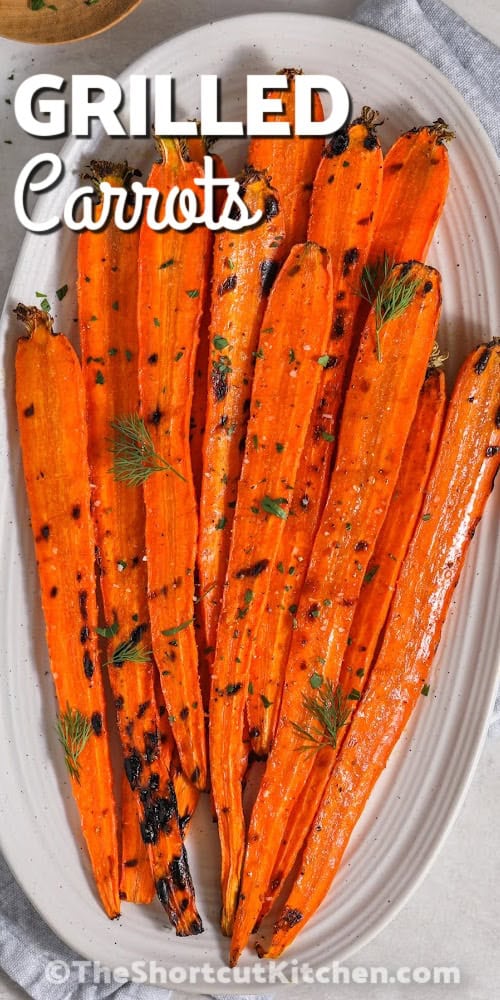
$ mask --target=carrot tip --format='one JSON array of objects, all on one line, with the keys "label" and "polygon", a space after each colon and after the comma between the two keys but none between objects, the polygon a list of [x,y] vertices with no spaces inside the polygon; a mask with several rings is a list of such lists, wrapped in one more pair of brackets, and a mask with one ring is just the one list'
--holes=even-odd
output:
[{"label": "carrot tip", "polygon": [[24,325],[30,338],[33,334],[35,327],[41,325],[45,326],[48,331],[53,335],[53,319],[49,313],[35,306],[27,306],[22,303],[18,303],[17,307],[13,311],[15,315]]}]

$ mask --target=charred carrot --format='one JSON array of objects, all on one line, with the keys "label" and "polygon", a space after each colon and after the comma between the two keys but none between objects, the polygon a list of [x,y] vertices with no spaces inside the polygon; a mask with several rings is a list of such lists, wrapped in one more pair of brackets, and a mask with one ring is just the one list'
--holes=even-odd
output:
[{"label": "charred carrot", "polygon": [[359,304],[358,291],[374,228],[382,177],[382,154],[375,130],[376,113],[365,107],[361,117],[340,133],[336,134],[325,149],[316,175],[312,194],[309,238],[328,249],[332,263],[334,298],[334,317],[328,355],[324,359],[311,419],[295,485],[291,508],[294,516],[286,522],[271,580],[267,613],[263,616],[254,647],[251,672],[253,693],[248,696],[247,710],[253,749],[260,758],[269,753],[278,718],[282,687],[296,609],[305,577],[313,542],[325,503],[347,368],[353,345],[360,333],[356,321]]},{"label": "charred carrot", "polygon": [[276,926],[267,957],[277,958],[320,905],[339,867],[346,846],[371,791],[384,768],[425,687],[445,619],[470,541],[481,517],[500,464],[500,340],[479,346],[466,360],[459,373],[447,415],[437,459],[429,481],[422,513],[405,559],[384,634],[383,643],[330,779],[302,858],[299,875]]},{"label": "charred carrot", "polygon": [[95,544],[90,508],[90,492],[83,382],[79,361],[69,341],[62,335],[54,335],[50,315],[37,309],[18,305],[16,313],[26,326],[27,336],[19,340],[16,357],[16,401],[25,479],[33,531],[50,660],[58,703],[58,733],[102,905],[110,919],[118,916],[120,908],[118,890],[119,870],[115,806],[96,627],[98,623],[94,566]]},{"label": "charred carrot", "polygon": [[[222,927],[225,934],[230,932],[237,897],[245,835],[241,796],[241,747],[248,680],[250,646],[264,609],[272,566],[283,529],[321,367],[319,363],[324,354],[331,328],[332,312],[331,268],[327,252],[314,244],[308,243],[294,248],[284,264],[272,291],[264,318],[257,353],[245,454],[239,486],[222,613],[218,627],[210,706],[210,760],[213,796],[217,816],[222,855]],[[275,445],[282,440],[286,428],[289,446],[280,451]],[[276,422],[276,399],[280,400],[281,421]]]},{"label": "charred carrot", "polygon": [[236,961],[258,917],[268,887],[282,831],[307,782],[311,766],[310,757],[296,752],[300,741],[295,728],[307,725],[308,711],[304,702],[322,683],[336,685],[354,611],[368,563],[395,484],[434,338],[440,309],[440,278],[435,270],[415,262],[395,267],[382,287],[361,337],[345,400],[337,454],[326,505],[316,538],[296,617],[297,621],[288,661],[281,713],[276,737],[252,814],[230,960]]},{"label": "charred carrot", "polygon": [[239,478],[241,470],[260,327],[269,295],[282,255],[283,228],[278,202],[266,176],[250,168],[239,178],[249,212],[264,211],[264,219],[258,226],[235,232],[223,231],[215,237],[211,305],[209,375],[207,389],[198,557],[201,593],[210,591],[200,607],[207,646],[213,652],[227,566]]},{"label": "charred carrot", "polygon": [[[302,137],[293,135],[295,103],[295,77],[303,72],[297,69],[285,69],[280,72],[287,77],[289,84],[288,91],[270,91],[268,97],[281,99],[284,111],[282,117],[271,113],[266,117],[269,121],[286,119],[292,125],[292,137],[277,138],[254,137],[249,144],[248,161],[255,168],[268,174],[277,192],[284,219],[285,235],[283,246],[283,255],[287,255],[293,245],[304,241],[308,232],[309,210],[312,186],[324,147],[324,140],[320,137]],[[313,96],[313,121],[323,121],[323,111],[319,95],[315,92]]]},{"label": "charred carrot", "polygon": [[[198,660],[193,621],[197,513],[189,446],[189,427],[196,353],[209,259],[210,235],[204,227],[196,226],[186,233],[171,228],[157,233],[142,223],[139,250],[139,381],[143,424],[138,430],[143,461],[142,468],[146,506],[146,545],[148,576],[148,598],[153,650],[174,736],[184,770],[188,778],[200,788],[206,787],[207,779],[204,718],[198,671]],[[173,140],[160,140],[162,162],[153,166],[148,185],[166,194],[176,185],[200,193],[194,181],[203,174],[199,165],[183,158],[179,143]]]},{"label": "charred carrot", "polygon": [[394,263],[412,259],[425,260],[433,236],[444,206],[449,182],[449,161],[446,143],[453,138],[454,134],[442,119],[438,119],[431,125],[413,129],[399,137],[390,149],[384,160],[382,193],[377,223],[368,261],[366,290],[370,297],[379,285],[386,269]]},{"label": "charred carrot", "polygon": [[[340,674],[341,702],[345,703],[345,725],[369,677],[369,671],[394,591],[397,577],[421,508],[427,481],[439,441],[446,405],[444,374],[434,369],[430,369],[420,394],[418,406],[405,448],[398,480],[368,567],[354,615],[351,631]],[[277,894],[290,873],[308,832],[308,824],[314,816],[321,801],[332,762],[333,749],[329,745],[324,752],[319,746],[307,787],[295,805],[281,842],[260,920],[269,911]],[[346,731],[344,724],[336,741],[338,751]]]},{"label": "charred carrot", "polygon": [[122,781],[121,812],[122,846],[120,884],[120,898],[125,901],[137,904],[149,904],[155,898],[155,887],[148,849],[143,840],[139,823],[136,796],[130,786],[128,779],[124,773]]},{"label": "charred carrot", "polygon": [[191,819],[198,803],[200,791],[185,776],[174,741],[170,724],[168,720],[168,714],[161,689],[158,673],[155,674],[155,690],[159,711],[159,725],[161,752],[164,762],[170,773],[175,792],[181,832],[185,836]]},{"label": "charred carrot", "polygon": [[[171,864],[182,849],[182,837],[168,770],[159,754],[159,735],[150,646],[151,636],[147,600],[147,574],[145,558],[145,509],[141,485],[131,486],[112,473],[110,443],[113,428],[130,406],[138,404],[137,260],[140,234],[120,231],[112,223],[99,232],[85,231],[78,240],[78,298],[89,438],[89,461],[93,486],[93,509],[101,570],[100,584],[107,627],[109,676],[112,689],[127,779],[135,795],[138,823],[149,852],[157,892],[178,934],[190,934],[200,923],[189,879],[182,889],[172,876]],[[126,181],[127,165],[92,164],[97,182],[104,180],[115,186]],[[127,856],[132,852],[125,840],[124,851]]]}]

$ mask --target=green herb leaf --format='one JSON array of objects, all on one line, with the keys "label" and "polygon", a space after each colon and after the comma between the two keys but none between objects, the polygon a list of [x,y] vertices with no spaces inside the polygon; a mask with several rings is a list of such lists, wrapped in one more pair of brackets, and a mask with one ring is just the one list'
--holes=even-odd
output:
[{"label": "green herb leaf", "polygon": [[130,414],[111,422],[111,427],[115,434],[114,438],[110,441],[110,450],[114,457],[113,465],[110,471],[113,475],[116,481],[125,483],[132,486],[142,485],[154,472],[169,471],[186,483],[185,477],[156,452],[151,436],[143,420],[136,414]]},{"label": "green herb leaf", "polygon": [[424,684],[421,690],[421,695],[427,697],[429,693],[430,689],[430,685],[426,683],[427,684]]},{"label": "green herb leaf", "polygon": [[224,529],[225,525],[226,525],[227,521],[226,517],[222,515],[218,520],[215,526],[215,530],[220,530]]},{"label": "green herb leaf", "polygon": [[[47,297],[46,293],[34,292],[37,298],[41,299],[40,305],[40,309],[45,312],[50,312],[51,310],[50,304]],[[39,8],[32,8],[35,9],[41,9]],[[45,2],[43,5],[45,6]]]},{"label": "green herb leaf", "polygon": [[366,572],[364,578],[364,583],[368,584],[372,581],[379,569],[379,565],[374,565],[369,567]]},{"label": "green herb leaf", "polygon": [[222,350],[228,346],[229,342],[224,336],[216,335],[213,340],[214,347],[218,350]]},{"label": "green herb leaf", "polygon": [[194,621],[193,617],[185,621],[178,625],[162,631],[162,634],[167,637],[170,637],[175,635],[189,627]]},{"label": "green herb leaf", "polygon": [[371,305],[375,298],[380,285],[386,280],[394,264],[394,258],[390,258],[385,251],[382,257],[378,257],[373,264],[366,264],[362,272],[360,286],[357,294]]},{"label": "green herb leaf", "polygon": [[349,694],[348,696],[348,700],[355,701],[359,701],[361,697],[361,692],[357,689],[353,688]]},{"label": "green herb leaf", "polygon": [[68,291],[68,286],[69,285],[65,284],[56,290],[56,295],[59,301],[62,301],[66,295]]},{"label": "green herb leaf", "polygon": [[318,689],[322,686],[323,680],[323,676],[315,672],[311,676],[309,679],[310,686],[314,689]]},{"label": "green herb leaf", "polygon": [[322,431],[321,434],[322,439],[328,442],[334,442],[335,440],[335,435],[326,431]]},{"label": "green herb leaf", "polygon": [[56,723],[56,730],[59,741],[64,751],[66,766],[72,778],[80,784],[80,767],[78,760],[92,732],[92,726],[90,720],[77,709],[71,707],[67,701],[65,711],[59,714]]},{"label": "green herb leaf", "polygon": [[152,650],[146,650],[142,644],[130,640],[126,640],[118,645],[112,654],[111,659],[106,661],[105,665],[110,665],[119,666],[127,662],[146,663],[150,661],[152,654]]},{"label": "green herb leaf", "polygon": [[111,625],[103,627],[96,627],[95,630],[98,635],[104,638],[109,639],[113,638],[118,633],[119,629],[119,624],[116,618]]},{"label": "green herb leaf", "polygon": [[265,694],[260,694],[260,698],[265,708],[267,709],[272,706],[273,702],[268,699]]},{"label": "green herb leaf", "polygon": [[191,289],[186,291],[186,293],[189,297],[193,299],[198,297],[199,295],[199,289]]},{"label": "green herb leaf", "polygon": [[278,453],[282,453],[283,452],[285,445],[280,442],[276,442],[276,450]]},{"label": "green herb leaf", "polygon": [[327,368],[330,362],[330,355],[326,354],[321,356],[318,359],[318,363],[321,367],[326,368]]},{"label": "green herb leaf", "polygon": [[279,497],[274,499],[267,495],[260,501],[261,509],[265,512],[275,516],[283,520],[287,519],[287,511],[280,505],[287,502],[286,498]]},{"label": "green herb leaf", "polygon": [[352,710],[339,684],[335,688],[330,680],[325,680],[317,689],[315,695],[310,696],[303,694],[303,708],[309,713],[311,720],[307,726],[294,722],[291,723],[294,730],[305,742],[297,746],[297,750],[313,753],[329,746],[336,749],[339,730],[347,724]]},{"label": "green herb leaf", "polygon": [[168,268],[174,264],[174,258],[170,258],[159,265],[159,269],[161,270],[166,269]]}]

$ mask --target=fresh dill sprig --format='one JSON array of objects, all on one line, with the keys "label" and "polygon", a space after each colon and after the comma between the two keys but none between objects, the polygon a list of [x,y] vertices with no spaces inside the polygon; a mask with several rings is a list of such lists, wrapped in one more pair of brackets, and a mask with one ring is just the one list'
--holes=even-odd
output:
[{"label": "fresh dill sprig", "polygon": [[383,256],[377,258],[373,264],[366,263],[361,274],[360,287],[357,294],[371,305],[375,298],[380,285],[386,280],[394,264],[394,261],[385,250]]},{"label": "fresh dill sprig", "polygon": [[116,481],[125,483],[132,486],[141,486],[154,472],[170,471],[186,482],[185,477],[176,469],[156,452],[153,441],[143,419],[133,413],[113,420],[110,425],[115,433],[113,438],[110,442],[110,450],[114,457],[113,465],[110,471],[113,475]]},{"label": "fresh dill sprig", "polygon": [[374,304],[376,333],[376,345],[377,361],[382,362],[380,335],[382,327],[388,322],[396,319],[402,315],[413,300],[419,284],[418,280],[410,277],[408,273],[392,271],[380,287],[377,293]]},{"label": "fresh dill sprig", "polygon": [[80,766],[78,760],[92,732],[92,726],[90,720],[77,709],[73,708],[67,703],[66,710],[58,715],[56,726],[58,739],[64,751],[66,766],[72,778],[80,784]]},{"label": "fresh dill sprig", "polygon": [[142,644],[131,640],[125,640],[117,646],[112,655],[110,660],[106,661],[106,665],[110,665],[119,666],[126,662],[145,663],[150,661],[152,654],[152,650],[146,650]]},{"label": "fresh dill sprig", "polygon": [[303,695],[303,706],[310,714],[313,721],[306,727],[292,721],[293,727],[297,734],[303,738],[305,742],[296,748],[298,750],[313,753],[318,751],[325,747],[331,747],[336,748],[339,730],[346,725],[351,713],[352,706],[344,695],[340,685],[334,686],[330,680],[325,680],[312,696]]}]

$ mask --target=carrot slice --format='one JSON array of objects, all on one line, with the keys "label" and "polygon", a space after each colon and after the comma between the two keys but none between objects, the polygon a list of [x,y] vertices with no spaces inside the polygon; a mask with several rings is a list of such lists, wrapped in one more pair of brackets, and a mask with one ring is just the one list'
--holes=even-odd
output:
[{"label": "carrot slice", "polygon": [[368,265],[375,287],[380,283],[385,266],[411,259],[424,260],[443,209],[449,182],[449,161],[446,143],[455,135],[440,118],[431,125],[413,129],[399,137],[390,149],[384,160],[381,206],[369,257]]},{"label": "carrot slice", "polygon": [[48,647],[59,710],[58,730],[99,894],[108,917],[115,918],[120,910],[118,891],[119,868],[115,806],[96,627],[98,622],[94,565],[95,545],[91,511],[83,380],[79,361],[69,341],[62,335],[53,335],[51,317],[38,309],[19,305],[15,312],[25,325],[29,335],[19,341],[16,356],[16,401],[25,479],[35,544]]},{"label": "carrot slice", "polygon": [[[146,507],[146,544],[148,575],[148,601],[152,632],[152,646],[174,736],[185,773],[200,788],[206,788],[207,778],[204,717],[198,672],[198,657],[193,625],[194,577],[197,530],[197,514],[189,445],[189,425],[198,334],[205,291],[209,259],[210,233],[204,227],[196,226],[186,233],[172,228],[156,233],[144,223],[141,228],[139,252],[139,384],[144,427],[160,468],[144,480]],[[194,181],[202,175],[201,167],[183,159],[179,143],[173,140],[160,140],[162,162],[153,166],[147,185],[161,191],[165,197],[174,185],[200,193]]]},{"label": "carrot slice", "polygon": [[122,781],[121,825],[122,831],[122,847],[120,885],[120,898],[124,901],[137,904],[150,904],[155,896],[155,885],[148,850],[142,838],[138,817],[136,797],[124,773]]},{"label": "carrot slice", "polygon": [[336,684],[363,577],[396,482],[404,448],[434,339],[441,301],[439,274],[418,262],[397,266],[386,281],[362,334],[345,401],[336,460],[324,513],[318,530],[300,602],[287,670],[279,726],[251,818],[238,910],[235,922],[231,960],[236,961],[259,915],[272,873],[282,831],[289,819],[295,801],[303,792],[311,767],[310,757],[296,752],[300,741],[294,726],[307,726],[309,714],[304,699],[325,682]]},{"label": "carrot slice", "polygon": [[198,553],[198,564],[201,593],[208,592],[201,606],[201,613],[210,660],[213,653],[225,579],[239,478],[241,469],[259,332],[270,290],[282,256],[283,226],[275,192],[264,175],[250,168],[239,178],[249,212],[263,211],[265,217],[260,225],[236,232],[222,231],[215,239],[212,283],[210,336],[211,340],[210,372],[207,386],[205,431]]},{"label": "carrot slice", "polygon": [[271,580],[267,612],[263,617],[254,646],[251,675],[254,693],[249,695],[247,707],[250,734],[254,751],[261,758],[269,753],[278,718],[285,667],[293,631],[294,615],[306,574],[313,542],[323,510],[327,494],[345,378],[353,343],[361,333],[355,318],[359,309],[359,287],[373,232],[382,178],[382,156],[374,126],[377,114],[364,107],[362,116],[331,140],[325,150],[317,172],[312,193],[309,238],[328,249],[331,257],[335,306],[333,328],[329,348],[331,352],[322,370],[306,440],[296,480],[292,504],[293,516],[286,523]]},{"label": "carrot slice", "polygon": [[[151,637],[147,600],[147,572],[145,558],[145,509],[141,486],[131,486],[110,473],[110,436],[117,419],[138,401],[137,262],[139,246],[139,232],[121,232],[112,223],[99,232],[85,231],[78,240],[78,293],[89,437],[89,459],[93,488],[93,509],[101,570],[100,583],[109,641],[109,672],[125,766],[125,772],[136,800],[137,822],[149,851],[157,893],[179,935],[193,933],[201,926],[189,877],[183,889],[172,875],[171,865],[182,850],[182,837],[167,766],[159,754],[159,725],[150,648]],[[96,181],[104,180],[115,186],[125,183],[127,165],[93,163]],[[130,853],[129,845],[124,842],[125,855]]]},{"label": "carrot slice", "polygon": [[199,800],[199,790],[185,776],[175,744],[162,692],[158,674],[155,675],[155,690],[159,711],[159,726],[161,750],[162,756],[170,773],[175,792],[181,832],[185,836]]},{"label": "carrot slice", "polygon": [[[286,120],[292,125],[292,136],[279,138],[254,137],[249,144],[248,161],[255,168],[268,174],[277,192],[284,219],[285,237],[282,249],[284,257],[295,244],[303,242],[306,238],[308,230],[309,210],[312,186],[324,147],[324,140],[320,137],[302,137],[293,135],[295,120],[295,76],[303,74],[301,69],[282,69],[281,74],[287,77],[289,84],[288,91],[270,91],[268,97],[281,99],[284,111],[282,116],[272,113],[266,116],[266,121]],[[312,108],[314,121],[322,121],[324,117],[319,95],[314,91]]]},{"label": "carrot slice", "polygon": [[[339,678],[339,682],[345,702],[347,723],[349,710],[354,708],[368,679],[370,668],[394,591],[398,574],[409,544],[422,504],[427,481],[439,441],[446,405],[444,374],[431,368],[422,387],[416,413],[405,448],[398,480],[370,561],[357,605]],[[310,779],[302,797],[296,802],[281,842],[265,902],[260,915],[260,921],[270,909],[276,896],[290,873],[308,832],[308,824],[316,812],[322,799],[332,762],[333,751],[329,746],[325,752],[318,747]],[[347,730],[344,726],[337,735],[337,751]]]},{"label": "carrot slice", "polygon": [[421,516],[402,568],[385,631],[382,646],[334,768],[302,857],[299,876],[275,929],[267,957],[277,958],[320,905],[339,867],[347,843],[369,795],[418,702],[438,646],[446,614],[463,565],[468,546],[481,517],[500,464],[500,425],[498,404],[500,388],[500,340],[479,346],[466,360],[459,373],[446,420],[437,459],[430,478]]},{"label": "carrot slice", "polygon": [[[321,368],[317,361],[323,356],[331,328],[332,310],[331,268],[327,252],[314,244],[308,243],[294,248],[285,263],[274,286],[264,318],[257,353],[246,447],[238,494],[222,613],[218,627],[210,706],[210,757],[213,797],[217,816],[222,855],[222,929],[229,934],[236,903],[244,847],[245,831],[241,797],[241,751],[251,643],[264,609],[272,566],[280,540]],[[287,428],[288,446],[281,451],[275,447]],[[276,398],[280,401],[281,421],[276,421]]]},{"label": "carrot slice", "polygon": [[[203,442],[204,438],[207,402],[207,387],[209,379],[210,337],[210,279],[207,283],[194,375],[194,386],[190,428],[191,459],[196,496],[200,501],[203,466]],[[206,140],[199,137],[197,141],[187,140],[190,158],[203,166],[204,156],[209,155]],[[219,155],[210,154],[214,167],[214,177],[220,180],[229,176],[223,160]],[[225,197],[224,188],[216,191],[215,201],[218,213],[222,210]]]}]

